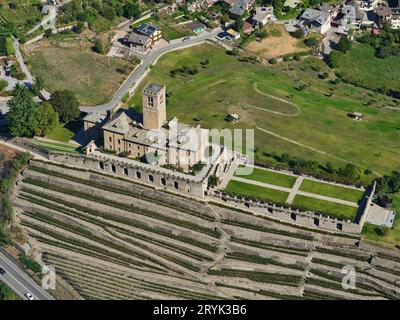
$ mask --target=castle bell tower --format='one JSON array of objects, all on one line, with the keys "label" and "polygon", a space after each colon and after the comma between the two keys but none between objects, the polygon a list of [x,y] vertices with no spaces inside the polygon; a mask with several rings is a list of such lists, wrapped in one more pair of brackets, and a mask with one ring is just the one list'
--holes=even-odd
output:
[{"label": "castle bell tower", "polygon": [[165,97],[166,87],[167,86],[153,83],[150,83],[145,86],[142,93],[143,99],[143,124],[144,128],[149,129],[160,129],[163,124],[166,120],[166,101]]}]

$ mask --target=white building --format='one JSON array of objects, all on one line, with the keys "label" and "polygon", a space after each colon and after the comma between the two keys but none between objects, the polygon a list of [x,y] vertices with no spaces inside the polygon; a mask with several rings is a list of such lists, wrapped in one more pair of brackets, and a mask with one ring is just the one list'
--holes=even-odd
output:
[{"label": "white building", "polygon": [[302,24],[306,26],[312,30],[319,33],[324,34],[330,29],[331,20],[331,16],[329,13],[321,11],[316,9],[308,8],[303,13],[300,18]]},{"label": "white building", "polygon": [[273,17],[273,7],[256,7],[254,16],[252,17],[253,23],[259,26],[264,26],[268,21],[270,19]]}]

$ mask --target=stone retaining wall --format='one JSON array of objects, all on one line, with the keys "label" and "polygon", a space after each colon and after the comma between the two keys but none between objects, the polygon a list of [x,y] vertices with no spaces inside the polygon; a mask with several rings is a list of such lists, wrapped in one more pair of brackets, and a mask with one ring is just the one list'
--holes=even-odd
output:
[{"label": "stone retaining wall", "polygon": [[60,163],[72,166],[80,167],[114,175],[126,179],[145,184],[150,186],[184,194],[200,198],[204,198],[204,193],[207,188],[207,179],[197,181],[190,176],[182,177],[183,174],[175,175],[173,171],[168,170],[158,170],[157,168],[151,169],[139,163],[137,164],[128,164],[121,161],[115,161],[108,159],[99,159],[80,155],[76,155],[53,153],[49,153],[49,160]]},{"label": "stone retaining wall", "polygon": [[238,197],[234,197],[227,195],[220,191],[216,191],[212,194],[218,202],[222,202],[240,209],[249,211],[263,216],[270,217],[304,226],[324,229],[332,231],[358,234],[360,231],[360,226],[350,220],[342,220],[313,212],[303,212],[299,210],[262,202],[253,201]]}]

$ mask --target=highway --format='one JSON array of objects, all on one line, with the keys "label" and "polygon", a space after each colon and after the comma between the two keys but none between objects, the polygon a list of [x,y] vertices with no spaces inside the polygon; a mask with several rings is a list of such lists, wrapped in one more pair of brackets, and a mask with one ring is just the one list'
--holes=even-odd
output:
[{"label": "highway", "polygon": [[6,272],[4,275],[0,274],[0,281],[4,282],[7,286],[11,288],[14,292],[24,300],[29,300],[24,296],[27,292],[31,293],[35,301],[36,300],[55,300],[51,295],[32,280],[24,271],[19,268],[20,267],[0,251],[0,267],[4,269]]},{"label": "highway", "polygon": [[211,32],[205,31],[202,35],[194,36],[190,37],[188,41],[182,41],[182,39],[177,39],[172,41],[167,45],[150,52],[142,61],[140,65],[134,70],[128,78],[121,86],[116,93],[111,101],[107,103],[101,105],[95,106],[81,106],[80,110],[87,113],[89,112],[104,113],[118,105],[118,104],[122,98],[136,83],[141,81],[143,76],[146,72],[149,67],[161,56],[166,53],[172,50],[177,50],[189,46],[199,44],[204,41],[213,39],[221,30],[220,28],[212,30]]}]

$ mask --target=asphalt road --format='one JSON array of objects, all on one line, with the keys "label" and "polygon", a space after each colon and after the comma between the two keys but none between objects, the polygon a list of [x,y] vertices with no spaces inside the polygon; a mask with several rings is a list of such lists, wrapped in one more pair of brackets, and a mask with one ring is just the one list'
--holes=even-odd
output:
[{"label": "asphalt road", "polygon": [[87,113],[89,112],[104,113],[118,105],[123,96],[133,87],[136,82],[140,81],[142,77],[145,73],[149,66],[153,64],[156,59],[165,53],[171,50],[175,50],[181,48],[191,45],[198,44],[205,40],[209,40],[214,38],[222,29],[215,29],[210,32],[205,32],[198,36],[194,36],[190,37],[190,40],[182,42],[182,39],[177,39],[172,41],[167,45],[153,51],[146,56],[142,61],[142,62],[128,78],[122,85],[118,90],[111,101],[107,103],[101,105],[95,106],[81,106],[80,110]]},{"label": "asphalt road", "polygon": [[11,288],[14,292],[24,300],[29,300],[24,296],[27,292],[31,293],[35,300],[55,300],[52,296],[37,284],[23,271],[10,259],[0,252],[0,266],[7,272],[3,275],[0,274],[0,281],[4,282],[7,286]]}]

